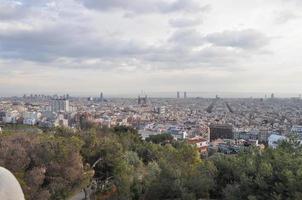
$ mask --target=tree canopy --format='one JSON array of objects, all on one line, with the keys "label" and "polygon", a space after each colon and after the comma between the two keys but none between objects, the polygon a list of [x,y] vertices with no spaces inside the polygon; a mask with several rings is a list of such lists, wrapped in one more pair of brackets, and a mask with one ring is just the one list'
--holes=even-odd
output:
[{"label": "tree canopy", "polygon": [[27,131],[24,134],[20,128],[0,136],[0,165],[5,167],[12,171],[19,180],[27,199],[65,199],[82,189],[91,191],[90,195],[103,199],[132,199],[137,200],[144,199],[148,200],[159,199],[187,199],[191,200],[198,199],[252,199],[302,199],[302,149],[294,139],[284,142],[276,149],[266,149],[262,150],[254,148],[249,149],[236,155],[226,155],[218,153],[206,159],[201,159],[197,148],[184,141],[176,141],[169,143],[163,142],[170,138],[166,135],[162,135],[143,141],[135,129],[124,127],[116,127],[112,129],[96,127],[74,131],[66,129],[55,129],[32,133]]}]

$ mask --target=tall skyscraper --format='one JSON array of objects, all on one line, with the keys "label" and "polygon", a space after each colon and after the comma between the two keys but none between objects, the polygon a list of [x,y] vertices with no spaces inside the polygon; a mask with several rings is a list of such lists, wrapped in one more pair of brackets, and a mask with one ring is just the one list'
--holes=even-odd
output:
[{"label": "tall skyscraper", "polygon": [[184,95],[185,100],[187,97],[187,92],[185,90]]},{"label": "tall skyscraper", "polygon": [[181,98],[180,97],[180,93],[181,92],[177,91],[177,99]]},{"label": "tall skyscraper", "polygon": [[100,102],[103,102],[103,92],[101,92],[100,95]]}]

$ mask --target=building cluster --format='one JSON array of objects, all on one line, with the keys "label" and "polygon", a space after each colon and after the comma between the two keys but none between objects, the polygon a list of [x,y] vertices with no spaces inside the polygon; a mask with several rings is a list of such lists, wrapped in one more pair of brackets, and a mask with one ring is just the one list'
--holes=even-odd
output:
[{"label": "building cluster", "polygon": [[275,147],[279,140],[284,140],[291,132],[302,136],[302,100],[298,98],[277,99],[279,98],[257,99],[250,98],[240,99],[222,99],[217,96],[216,98],[188,98],[185,92],[184,98],[180,98],[180,93],[178,92],[176,98],[149,98],[145,95],[136,99],[118,98],[104,99],[102,92],[98,97],[83,98],[79,97],[75,98],[68,95],[59,96],[33,95],[25,95],[22,97],[0,98],[0,122],[3,123],[33,125],[44,127],[53,127],[60,126],[74,128],[80,128],[86,124],[97,124],[104,127],[123,126],[130,126],[136,128],[143,138],[153,135],[163,133],[168,133],[174,136],[175,139],[187,139],[190,143],[195,144],[202,153],[210,149],[228,153],[236,153],[239,147],[244,146],[266,144]]}]

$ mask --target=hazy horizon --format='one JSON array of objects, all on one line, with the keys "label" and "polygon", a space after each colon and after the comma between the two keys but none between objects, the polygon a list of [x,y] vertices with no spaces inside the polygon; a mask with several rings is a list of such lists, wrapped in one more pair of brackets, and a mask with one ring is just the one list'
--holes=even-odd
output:
[{"label": "hazy horizon", "polygon": [[[298,98],[302,94],[294,93],[274,93],[240,92],[207,92],[187,91],[187,98],[215,98],[217,94],[221,98],[270,98],[273,93],[275,98]],[[135,93],[104,93],[103,91],[104,98],[136,98],[139,96],[143,96],[147,95],[150,98],[177,98],[177,92],[152,92],[142,91]],[[35,93],[9,94],[0,96],[1,97],[10,97],[15,96],[20,97],[24,95],[28,96],[32,94],[54,95],[64,95],[68,94],[74,97],[95,97],[95,98],[99,97],[100,93],[93,93],[95,94],[89,93],[77,92],[73,93],[67,92],[58,92],[48,93],[39,92]],[[180,91],[180,98],[184,98],[184,91]]]}]

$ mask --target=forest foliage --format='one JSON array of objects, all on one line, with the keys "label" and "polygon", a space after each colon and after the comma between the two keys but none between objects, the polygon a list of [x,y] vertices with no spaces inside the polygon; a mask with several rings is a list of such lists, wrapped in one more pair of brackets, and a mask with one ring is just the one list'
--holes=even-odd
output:
[{"label": "forest foliage", "polygon": [[226,199],[230,200],[241,199],[258,200],[271,199],[302,199],[302,148],[293,140],[284,142],[276,149],[267,148],[263,150],[251,148],[236,155],[230,155],[216,154],[206,159],[201,159],[197,149],[185,141],[165,142],[170,139],[167,135],[149,138],[146,142],[142,140],[135,129],[124,127],[117,127],[110,129],[106,129],[98,127],[94,127],[79,131],[73,131],[69,129],[58,129],[46,130],[42,133],[24,133],[20,130],[3,133],[0,137],[0,165],[5,167],[12,171],[19,181],[22,187],[27,199],[65,199],[86,188],[94,189],[92,195],[100,199],[132,199],[136,200],[171,199],[187,200],[202,199]]}]

